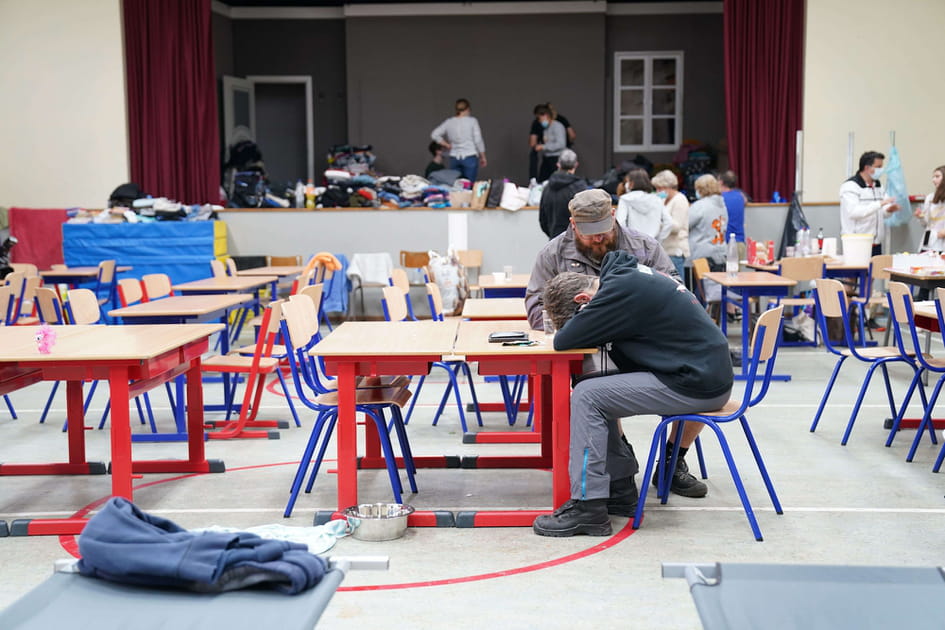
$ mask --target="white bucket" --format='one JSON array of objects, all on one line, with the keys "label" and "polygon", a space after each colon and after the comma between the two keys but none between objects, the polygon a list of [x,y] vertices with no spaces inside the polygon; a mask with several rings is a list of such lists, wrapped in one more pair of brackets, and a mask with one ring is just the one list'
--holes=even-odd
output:
[{"label": "white bucket", "polygon": [[845,234],[841,236],[844,263],[850,265],[857,265],[868,266],[872,254],[873,234]]}]

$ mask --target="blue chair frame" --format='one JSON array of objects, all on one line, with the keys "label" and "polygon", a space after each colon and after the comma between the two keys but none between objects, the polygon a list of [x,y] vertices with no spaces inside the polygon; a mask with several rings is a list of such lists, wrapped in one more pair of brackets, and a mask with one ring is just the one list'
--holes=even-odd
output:
[{"label": "blue chair frame", "polygon": [[[856,346],[847,318],[848,306],[847,298],[843,286],[839,281],[830,279],[819,279],[814,294],[817,321],[825,347],[829,353],[836,355],[838,359],[823,395],[810,428],[811,433],[815,431],[842,365],[849,356],[870,365],[862,384],[841,441],[842,446],[847,443],[873,374],[877,368],[881,369],[890,410],[890,417],[896,418],[898,413],[889,378],[887,365],[891,363],[903,363],[909,366],[915,374],[918,368],[915,363],[900,353],[899,347],[879,346],[865,348]],[[840,317],[843,326],[846,348],[836,348],[830,340],[827,326],[827,317]]]},{"label": "blue chair frame", "polygon": [[[720,425],[737,419],[740,423],[777,514],[784,513],[745,415],[748,409],[760,403],[767,393],[772,377],[776,357],[781,337],[781,319],[784,306],[778,306],[763,313],[756,324],[748,373],[744,395],[740,402],[729,401],[722,410],[709,414],[686,414],[671,416],[664,416],[655,430],[643,478],[649,480],[653,472],[657,457],[666,442],[670,425],[674,422],[679,422],[677,435],[681,435],[686,423],[690,421],[699,422],[712,429],[718,439],[748,520],[756,540],[763,541],[762,535],[728,444]],[[675,471],[681,441],[676,440],[671,456],[660,458],[658,470],[658,486],[657,491],[661,504],[666,504],[669,495],[671,471]],[[646,495],[645,491],[639,498],[633,522],[633,529],[639,528],[643,515]],[[765,363],[764,373],[759,380],[758,373],[761,363]],[[760,384],[760,391],[754,392]]]}]

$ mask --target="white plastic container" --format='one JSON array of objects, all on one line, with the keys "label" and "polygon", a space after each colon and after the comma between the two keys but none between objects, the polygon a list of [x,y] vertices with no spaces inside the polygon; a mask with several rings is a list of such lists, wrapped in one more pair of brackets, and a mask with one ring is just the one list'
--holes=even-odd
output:
[{"label": "white plastic container", "polygon": [[872,254],[873,234],[843,234],[841,238],[844,263],[850,265],[859,265],[868,266]]}]

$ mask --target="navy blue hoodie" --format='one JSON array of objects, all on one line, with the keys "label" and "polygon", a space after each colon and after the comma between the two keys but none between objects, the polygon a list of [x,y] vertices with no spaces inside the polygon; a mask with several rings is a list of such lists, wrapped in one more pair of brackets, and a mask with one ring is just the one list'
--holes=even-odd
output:
[{"label": "navy blue hoodie", "polygon": [[555,350],[601,346],[612,343],[609,355],[620,372],[651,372],[670,389],[682,395],[701,399],[719,397],[732,389],[733,371],[727,340],[695,297],[676,281],[661,273],[638,263],[635,257],[623,250],[606,253],[602,263],[599,289],[593,299],[559,330],[554,337]]},{"label": "navy blue hoodie", "polygon": [[250,533],[191,532],[166,519],[145,513],[125,498],[113,497],[86,525],[79,539],[79,550],[82,556],[77,568],[84,575],[129,584],[182,588],[204,592],[219,592],[263,584],[291,594],[313,587],[320,581],[326,570],[325,560],[309,552],[305,544],[263,539]]}]

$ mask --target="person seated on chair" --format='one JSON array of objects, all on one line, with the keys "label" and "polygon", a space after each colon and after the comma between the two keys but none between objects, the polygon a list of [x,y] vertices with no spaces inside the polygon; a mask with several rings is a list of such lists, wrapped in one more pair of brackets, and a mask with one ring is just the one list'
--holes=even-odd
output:
[{"label": "person seated on chair", "polygon": [[[544,292],[544,305],[558,330],[554,338],[555,351],[602,346],[604,366],[611,363],[614,367],[593,378],[584,378],[574,386],[571,398],[570,463],[571,499],[551,514],[539,516],[533,524],[534,533],[545,536],[610,535],[612,531],[607,507],[612,495],[612,471],[621,466],[613,455],[615,434],[609,427],[614,418],[645,414],[668,415],[705,412],[722,408],[730,397],[734,375],[727,341],[692,293],[669,276],[642,264],[628,252],[614,251],[604,256],[600,278],[567,271],[549,281]],[[702,428],[703,424],[689,421],[680,437],[675,424],[662,456],[670,456],[674,441],[679,440],[679,458],[671,479],[671,490],[677,494],[696,498],[706,496],[707,486],[689,473],[684,456]],[[637,490],[632,476],[630,480],[635,501]]]}]

